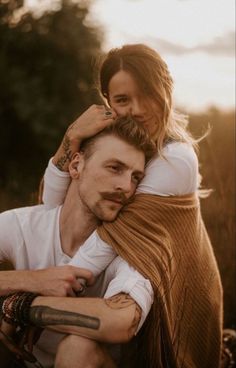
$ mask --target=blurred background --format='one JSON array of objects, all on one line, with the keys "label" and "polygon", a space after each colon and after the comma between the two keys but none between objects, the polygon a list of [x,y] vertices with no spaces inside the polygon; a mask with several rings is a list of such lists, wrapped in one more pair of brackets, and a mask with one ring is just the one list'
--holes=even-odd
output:
[{"label": "blurred background", "polygon": [[234,22],[235,6],[233,0],[81,0],[74,1],[24,0],[0,0],[0,203],[0,211],[12,208],[36,203],[38,185],[48,161],[55,151],[68,125],[91,104],[99,101],[94,78],[97,57],[111,48],[127,43],[145,43],[157,50],[167,62],[175,82],[175,97],[176,107],[189,115],[190,123],[189,127],[196,137],[201,136],[208,126],[212,126],[211,134],[200,143],[200,162],[204,188],[211,188],[213,193],[207,198],[201,200],[203,216],[211,239],[220,269],[224,289],[225,309],[225,327],[236,327],[235,262],[236,258],[235,241],[235,117],[234,112],[235,90],[235,35]]}]

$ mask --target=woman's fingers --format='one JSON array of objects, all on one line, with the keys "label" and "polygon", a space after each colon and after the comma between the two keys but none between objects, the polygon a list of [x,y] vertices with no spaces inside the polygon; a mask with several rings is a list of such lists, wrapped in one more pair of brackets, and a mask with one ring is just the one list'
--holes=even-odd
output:
[{"label": "woman's fingers", "polygon": [[83,113],[69,128],[67,132],[68,135],[71,140],[76,140],[81,141],[86,138],[87,138],[96,134],[107,126],[113,122],[117,115],[114,110],[108,108],[103,105],[93,105]]}]

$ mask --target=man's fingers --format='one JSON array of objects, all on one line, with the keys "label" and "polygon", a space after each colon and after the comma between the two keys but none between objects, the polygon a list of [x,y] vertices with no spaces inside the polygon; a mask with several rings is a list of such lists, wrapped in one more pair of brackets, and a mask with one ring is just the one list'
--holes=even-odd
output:
[{"label": "man's fingers", "polygon": [[70,288],[69,290],[68,288],[67,295],[67,296],[72,297],[76,297],[76,294],[72,288]]},{"label": "man's fingers", "polygon": [[104,119],[109,120],[112,122],[117,116],[117,113],[111,108],[107,106],[103,105],[95,105],[97,110],[102,114]]},{"label": "man's fingers", "polygon": [[75,270],[75,275],[77,279],[85,279],[86,283],[86,285],[92,285],[94,283],[95,279],[91,271],[90,271],[86,269],[75,267],[74,266]]},{"label": "man's fingers", "polygon": [[81,278],[77,278],[76,282],[73,283],[73,289],[76,295],[77,296],[79,296],[83,295],[84,290],[85,292],[87,282],[86,281],[86,280]]}]

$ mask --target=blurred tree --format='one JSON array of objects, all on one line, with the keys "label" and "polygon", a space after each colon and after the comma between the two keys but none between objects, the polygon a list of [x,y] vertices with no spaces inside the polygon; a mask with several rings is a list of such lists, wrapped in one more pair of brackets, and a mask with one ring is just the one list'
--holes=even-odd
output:
[{"label": "blurred tree", "polygon": [[89,2],[85,0],[75,3],[69,1],[62,1],[60,9],[46,12],[37,18],[31,13],[23,13],[22,0],[0,0],[0,143],[0,165],[1,169],[0,184],[0,190],[6,190],[13,195],[19,196],[19,190],[23,201],[27,199],[27,194],[36,189],[40,177],[48,159],[54,151],[68,124],[92,103],[94,97],[91,64],[101,47],[102,31],[85,23],[89,10]]}]

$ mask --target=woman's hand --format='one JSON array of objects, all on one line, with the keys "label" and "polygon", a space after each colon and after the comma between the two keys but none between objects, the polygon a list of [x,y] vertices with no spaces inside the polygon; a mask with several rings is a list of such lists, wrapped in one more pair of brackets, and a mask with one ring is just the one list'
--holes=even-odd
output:
[{"label": "woman's hand", "polygon": [[116,117],[117,116],[114,110],[108,109],[103,105],[92,105],[79,117],[69,126],[61,144],[53,159],[53,162],[56,167],[62,171],[68,171],[68,167],[72,157],[75,152],[77,152],[82,141],[87,138],[96,134],[110,124],[111,124]]},{"label": "woman's hand", "polygon": [[68,137],[72,143],[80,144],[80,142],[86,138],[93,136],[103,129],[107,126],[111,124],[116,117],[116,113],[112,109],[108,109],[102,105],[92,105],[79,117],[75,121],[74,123],[70,125],[67,131]]}]

